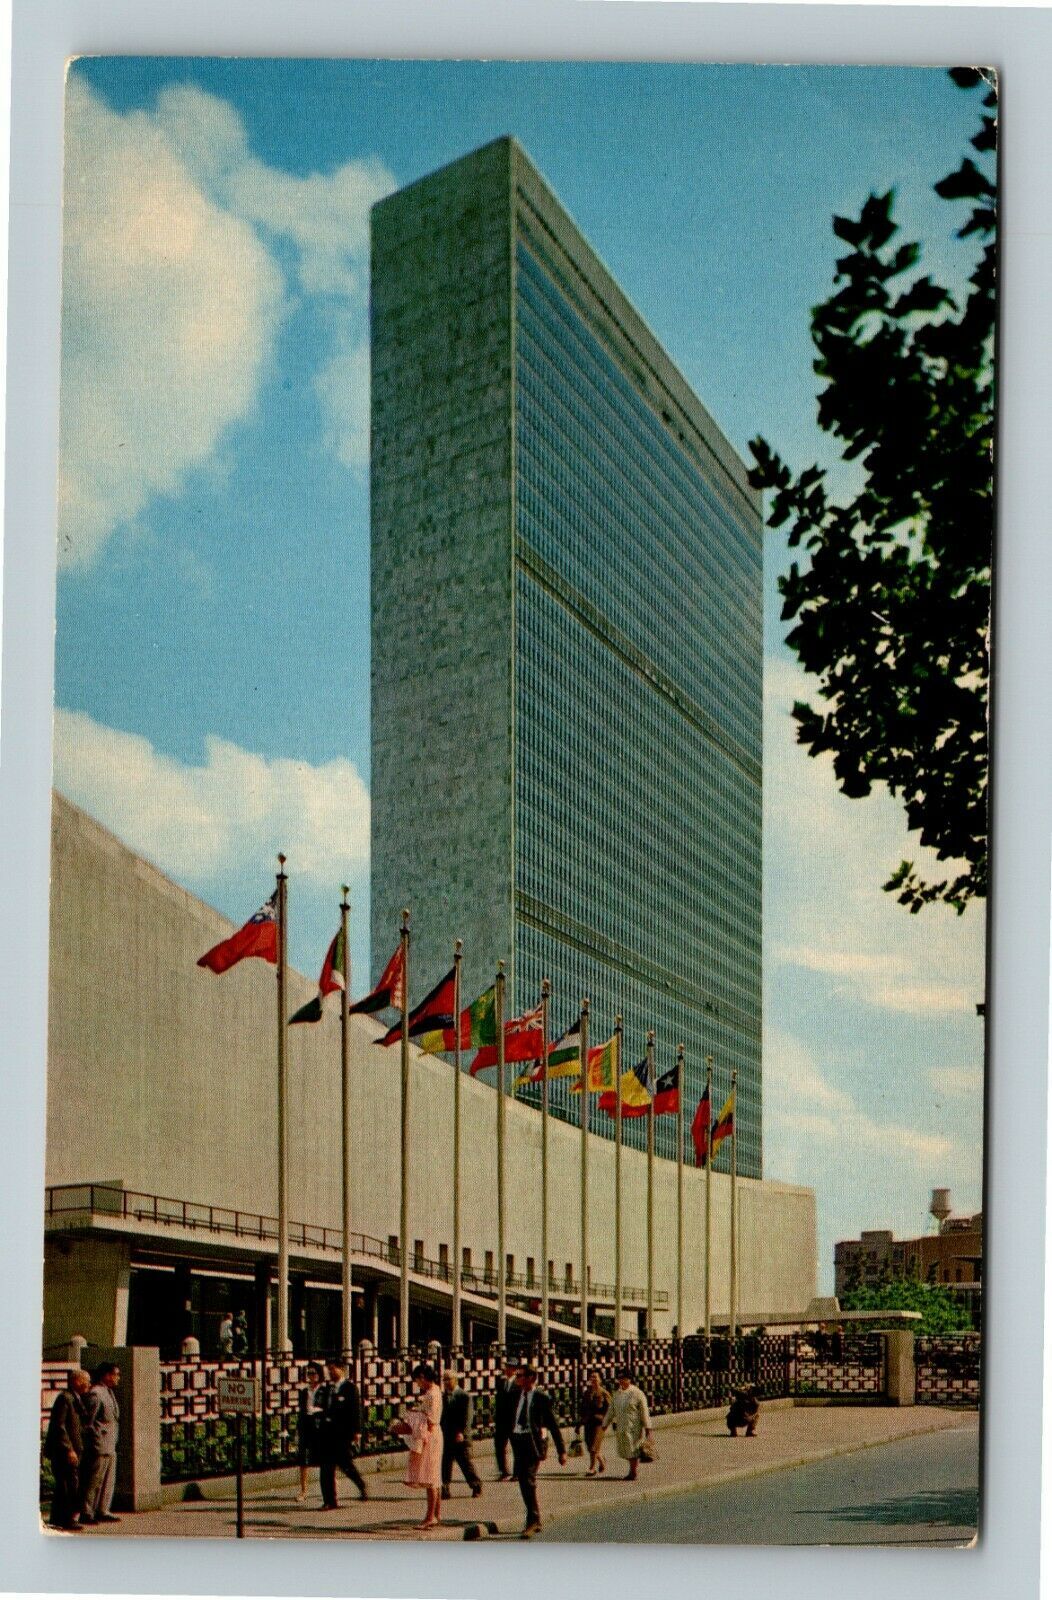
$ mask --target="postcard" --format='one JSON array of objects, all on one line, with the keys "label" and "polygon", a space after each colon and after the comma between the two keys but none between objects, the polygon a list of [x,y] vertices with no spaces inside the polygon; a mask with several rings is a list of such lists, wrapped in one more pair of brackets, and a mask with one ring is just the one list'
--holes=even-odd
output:
[{"label": "postcard", "polygon": [[984,1234],[982,1217],[998,84],[992,69],[97,56],[73,59],[67,71],[40,1485],[42,1524],[62,1536],[968,1546],[978,1538]]}]

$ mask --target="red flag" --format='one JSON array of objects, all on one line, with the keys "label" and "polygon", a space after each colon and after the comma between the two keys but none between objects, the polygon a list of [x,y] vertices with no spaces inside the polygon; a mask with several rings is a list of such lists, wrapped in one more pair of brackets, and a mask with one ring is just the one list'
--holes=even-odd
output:
[{"label": "red flag", "polygon": [[654,1115],[678,1114],[680,1109],[680,1068],[678,1060],[676,1065],[666,1073],[658,1077],[654,1097]]},{"label": "red flag", "polygon": [[707,1086],[697,1106],[692,1123],[691,1131],[697,1167],[705,1167],[708,1157],[711,1126],[711,1102],[709,1090]]},{"label": "red flag", "polygon": [[[435,1030],[453,1029],[454,1023],[453,1015],[455,971],[451,969],[446,975],[410,1013],[408,1020],[409,1038]],[[401,1035],[401,1022],[394,1025],[378,1043],[386,1047],[397,1041]]]},{"label": "red flag", "polygon": [[[543,1054],[543,1043],[542,1009],[538,1008],[517,1018],[510,1019],[504,1026],[504,1058],[506,1063],[532,1061]],[[481,1047],[470,1065],[470,1074],[474,1075],[498,1064],[497,1047],[495,1043]]]},{"label": "red flag", "polygon": [[239,931],[216,945],[198,959],[197,964],[221,975],[245,958],[254,957],[276,964],[278,956],[276,910],[276,892]]},{"label": "red flag", "polygon": [[390,1007],[401,1009],[404,991],[404,958],[401,942],[388,962],[376,987],[362,999],[348,1007],[349,1014],[367,1014]]}]

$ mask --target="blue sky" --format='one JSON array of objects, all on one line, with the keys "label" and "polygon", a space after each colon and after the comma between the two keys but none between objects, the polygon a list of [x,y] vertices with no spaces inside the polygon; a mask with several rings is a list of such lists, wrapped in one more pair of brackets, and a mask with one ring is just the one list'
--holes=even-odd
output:
[{"label": "blue sky", "polygon": [[[808,310],[829,289],[835,250],[829,218],[894,184],[904,235],[925,240],[925,269],[961,283],[970,258],[951,238],[955,212],[931,194],[931,183],[957,164],[978,116],[977,100],[930,70],[94,59],[78,62],[69,80],[56,700],[56,783],[174,877],[240,922],[266,896],[273,852],[286,848],[292,871],[292,958],[306,972],[319,966],[343,877],[360,907],[352,952],[360,975],[367,964],[368,804],[368,207],[380,196],[502,133],[515,133],[739,451],[760,432],[797,464],[830,457],[816,426]],[[912,919],[879,892],[886,870],[914,850],[888,797],[849,803],[792,742],[787,705],[806,688],[782,642],[774,582],[786,559],[782,540],[768,535],[765,894],[767,1175],[816,1185],[823,1270],[834,1239],[869,1225],[919,1230],[931,1184],[949,1184],[962,1208],[980,1204],[981,1037],[973,1006],[982,993],[982,919],[935,910]]]}]

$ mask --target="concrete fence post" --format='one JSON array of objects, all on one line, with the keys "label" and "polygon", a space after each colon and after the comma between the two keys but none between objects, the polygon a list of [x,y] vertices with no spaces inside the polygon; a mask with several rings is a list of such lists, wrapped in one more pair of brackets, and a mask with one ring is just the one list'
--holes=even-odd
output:
[{"label": "concrete fence post", "polygon": [[120,1412],[117,1448],[115,1506],[117,1510],[139,1511],[157,1508],[161,1503],[161,1406],[159,1349],[145,1347],[115,1347],[92,1351],[93,1363],[114,1362],[119,1366],[121,1375],[116,1397]]},{"label": "concrete fence post", "polygon": [[911,1406],[915,1404],[915,1353],[913,1333],[907,1330],[894,1330],[884,1334],[886,1386],[884,1391],[888,1405]]}]

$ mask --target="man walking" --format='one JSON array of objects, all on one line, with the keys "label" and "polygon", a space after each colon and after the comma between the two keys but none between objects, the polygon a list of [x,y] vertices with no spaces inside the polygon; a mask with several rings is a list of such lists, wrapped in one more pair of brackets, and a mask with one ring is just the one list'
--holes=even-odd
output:
[{"label": "man walking", "polygon": [[498,1377],[494,1408],[494,1444],[498,1477],[501,1482],[509,1481],[507,1451],[520,1392],[517,1379],[518,1367],[516,1362],[509,1359],[504,1362],[504,1373]]},{"label": "man walking", "polygon": [[539,1464],[547,1456],[549,1434],[554,1441],[560,1466],[565,1466],[567,1458],[564,1442],[549,1396],[545,1391],[537,1389],[537,1370],[524,1362],[518,1373],[519,1397],[512,1426],[511,1441],[515,1466],[515,1474],[526,1509],[526,1522],[522,1537],[528,1539],[541,1530],[541,1525],[536,1481]]},{"label": "man walking", "polygon": [[458,1465],[475,1498],[482,1494],[482,1485],[472,1460],[470,1447],[472,1411],[471,1397],[457,1382],[457,1374],[447,1367],[443,1374],[443,1389],[441,1423],[443,1438],[442,1479],[442,1499],[450,1499],[452,1473],[454,1464]]},{"label": "man walking", "polygon": [[110,1509],[115,1486],[119,1409],[115,1394],[120,1378],[120,1368],[114,1363],[103,1363],[94,1370],[91,1385],[84,1403],[85,1418],[83,1432],[85,1447],[81,1464],[81,1525],[119,1522],[120,1518],[112,1514]]},{"label": "man walking", "polygon": [[362,1427],[361,1405],[357,1388],[347,1375],[346,1363],[341,1359],[334,1359],[326,1363],[328,1381],[320,1404],[319,1447],[319,1481],[325,1510],[338,1509],[336,1472],[338,1467],[356,1487],[362,1500],[368,1499],[366,1486],[355,1464],[354,1455],[360,1442]]},{"label": "man walking", "polygon": [[90,1385],[89,1373],[79,1368],[71,1368],[68,1375],[67,1386],[56,1398],[51,1410],[45,1444],[45,1453],[51,1465],[54,1483],[48,1526],[65,1531],[80,1532],[75,1518],[79,1509],[79,1470],[83,1452],[84,1397]]}]

